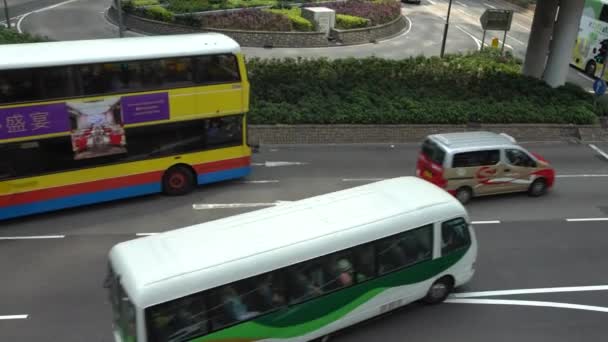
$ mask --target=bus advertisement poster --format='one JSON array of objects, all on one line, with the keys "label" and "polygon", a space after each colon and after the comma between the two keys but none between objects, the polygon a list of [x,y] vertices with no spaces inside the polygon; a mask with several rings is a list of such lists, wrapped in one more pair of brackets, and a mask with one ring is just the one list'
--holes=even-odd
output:
[{"label": "bus advertisement poster", "polygon": [[65,103],[70,114],[70,121],[72,125],[72,146],[76,160],[103,156],[123,153],[127,153],[125,134],[121,112],[120,97],[110,97],[102,100],[84,101],[75,101]]},{"label": "bus advertisement poster", "polygon": [[0,109],[0,140],[65,132],[69,131],[70,127],[67,117],[64,103],[50,104],[27,106]]}]

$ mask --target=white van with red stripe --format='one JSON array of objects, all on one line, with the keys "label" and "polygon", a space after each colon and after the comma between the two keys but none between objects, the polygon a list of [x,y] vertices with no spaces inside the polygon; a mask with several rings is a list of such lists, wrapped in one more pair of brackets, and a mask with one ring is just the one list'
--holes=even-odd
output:
[{"label": "white van with red stripe", "polygon": [[532,196],[539,196],[544,194],[554,185],[555,177],[555,171],[548,161],[537,154],[530,152],[518,144],[515,139],[503,133],[498,134],[492,132],[478,131],[428,135],[424,140],[417,164],[416,175],[433,183],[451,193],[463,203],[468,202],[472,197],[517,192],[527,192]]}]

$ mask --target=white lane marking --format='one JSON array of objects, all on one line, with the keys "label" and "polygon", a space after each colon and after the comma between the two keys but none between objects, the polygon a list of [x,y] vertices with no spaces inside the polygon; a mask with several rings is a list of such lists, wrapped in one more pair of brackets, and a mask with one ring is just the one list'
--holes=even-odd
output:
[{"label": "white lane marking", "polygon": [[372,182],[385,180],[387,178],[345,178],[341,180],[344,182]]},{"label": "white lane marking", "polygon": [[0,320],[6,320],[23,319],[27,319],[28,315],[26,314],[22,315],[10,315],[0,316]]},{"label": "white lane marking", "polygon": [[299,162],[279,161],[266,161],[263,163],[252,163],[253,166],[276,167],[285,166],[301,165],[305,165],[309,163],[305,162]]},{"label": "white lane marking", "polygon": [[28,16],[33,13],[38,13],[42,12],[68,4],[80,0],[68,0],[63,2],[52,5],[45,7],[29,12],[22,14],[17,23],[17,29],[19,33],[24,33],[21,29],[21,25],[23,20]]},{"label": "white lane marking", "polygon": [[530,30],[530,27],[527,27],[516,22],[513,22],[514,25],[519,26],[519,27],[524,29],[526,30]]},{"label": "white lane marking", "polygon": [[569,174],[567,175],[556,175],[556,178],[583,178],[602,177],[608,177],[608,174]]},{"label": "white lane marking", "polygon": [[608,154],[607,154],[602,150],[593,144],[589,144],[589,147],[596,151],[599,154],[604,158],[608,160]]},{"label": "white lane marking", "polygon": [[45,236],[20,236],[4,237],[0,237],[0,240],[18,240],[37,239],[60,239],[65,238],[65,235],[49,235]]},{"label": "white lane marking", "polygon": [[283,201],[277,200],[279,201],[264,203],[236,203],[214,204],[193,204],[193,209],[196,210],[222,209],[244,208],[261,207],[266,207],[275,206],[292,202],[290,201]]},{"label": "white lane marking", "polygon": [[565,287],[542,288],[522,289],[507,290],[487,291],[456,293],[454,293],[449,297],[456,298],[468,298],[477,297],[498,296],[502,296],[522,294],[550,293],[573,292],[600,291],[604,291],[608,290],[608,285],[598,285],[594,286],[587,286]]},{"label": "white lane marking", "polygon": [[[481,47],[481,40],[476,37],[472,34],[460,26],[460,25],[456,25],[457,28],[472,38],[477,43],[479,50]],[[505,47],[510,49],[513,50],[513,47],[510,45],[505,43]],[[490,46],[489,44],[485,43],[484,42],[484,46]],[[499,43],[502,43],[502,40],[499,40]]]},{"label": "white lane marking", "polygon": [[519,40],[508,34],[507,33],[507,37],[512,40],[513,40],[518,43],[522,45],[526,45],[525,43]]},{"label": "white lane marking", "polygon": [[555,302],[537,301],[515,300],[508,300],[486,299],[448,299],[444,302],[448,303],[465,304],[482,304],[505,305],[535,306],[542,307],[550,307],[559,308],[574,309],[590,311],[603,312],[608,312],[608,307],[595,306],[564,303]]},{"label": "white lane marking", "polygon": [[[481,44],[482,44],[481,40],[477,38],[459,25],[456,25],[456,28],[460,30],[474,40],[477,45],[477,49],[481,49]],[[485,45],[487,45],[486,43]]]},{"label": "white lane marking", "polygon": [[151,236],[159,234],[160,233],[136,233],[136,236]]},{"label": "white lane marking", "polygon": [[500,224],[500,221],[498,220],[490,220],[486,221],[472,221],[471,223],[475,225],[492,224]]},{"label": "white lane marking", "polygon": [[595,79],[579,71],[574,72],[580,77],[585,79],[591,82],[595,82]]},{"label": "white lane marking", "polygon": [[271,149],[268,151],[272,152],[276,152],[279,150],[277,149]]},{"label": "white lane marking", "polygon": [[457,8],[456,10],[468,16],[472,17],[476,17],[475,15],[471,14],[464,10]]},{"label": "white lane marking", "polygon": [[456,3],[466,8],[468,8],[468,5],[459,1],[456,1]]},{"label": "white lane marking", "polygon": [[437,3],[432,0],[426,0],[433,5],[437,5]]},{"label": "white lane marking", "polygon": [[608,218],[567,218],[566,221],[569,222],[595,222],[604,221],[608,221]]},{"label": "white lane marking", "polygon": [[247,181],[240,181],[237,183],[252,184],[260,184],[275,183],[279,183],[279,180],[251,180]]},{"label": "white lane marking", "polygon": [[483,5],[490,8],[495,9],[496,9],[496,7],[490,4],[483,2]]}]

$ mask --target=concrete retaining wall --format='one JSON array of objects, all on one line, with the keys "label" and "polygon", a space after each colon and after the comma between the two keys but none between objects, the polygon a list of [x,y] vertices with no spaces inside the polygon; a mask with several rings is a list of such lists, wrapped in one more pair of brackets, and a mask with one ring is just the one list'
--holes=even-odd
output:
[{"label": "concrete retaining wall", "polygon": [[249,142],[254,145],[263,144],[340,144],[363,143],[403,143],[420,142],[427,134],[485,130],[499,133],[503,132],[512,136],[519,141],[538,142],[560,141],[575,142],[608,141],[608,131],[598,125],[552,125],[530,124],[510,124],[500,125],[491,125],[470,126],[464,125],[250,125],[249,130]]}]

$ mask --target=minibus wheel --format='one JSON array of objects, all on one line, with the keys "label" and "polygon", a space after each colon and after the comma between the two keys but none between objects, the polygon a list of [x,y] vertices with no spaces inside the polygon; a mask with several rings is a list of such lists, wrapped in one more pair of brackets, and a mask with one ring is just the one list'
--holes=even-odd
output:
[{"label": "minibus wheel", "polygon": [[543,178],[539,178],[534,181],[530,186],[528,192],[530,196],[537,197],[542,195],[546,192],[547,188],[547,184],[545,180]]},{"label": "minibus wheel", "polygon": [[465,204],[469,202],[473,196],[472,191],[469,187],[460,187],[456,192],[455,197],[463,204]]},{"label": "minibus wheel", "polygon": [[443,302],[448,296],[452,290],[454,284],[453,279],[449,276],[444,276],[433,283],[433,284],[429,289],[423,301],[428,304],[437,304]]},{"label": "minibus wheel", "polygon": [[168,169],[163,176],[162,183],[164,193],[171,196],[184,195],[192,191],[195,185],[195,178],[193,173],[190,168],[182,165],[176,165]]}]

